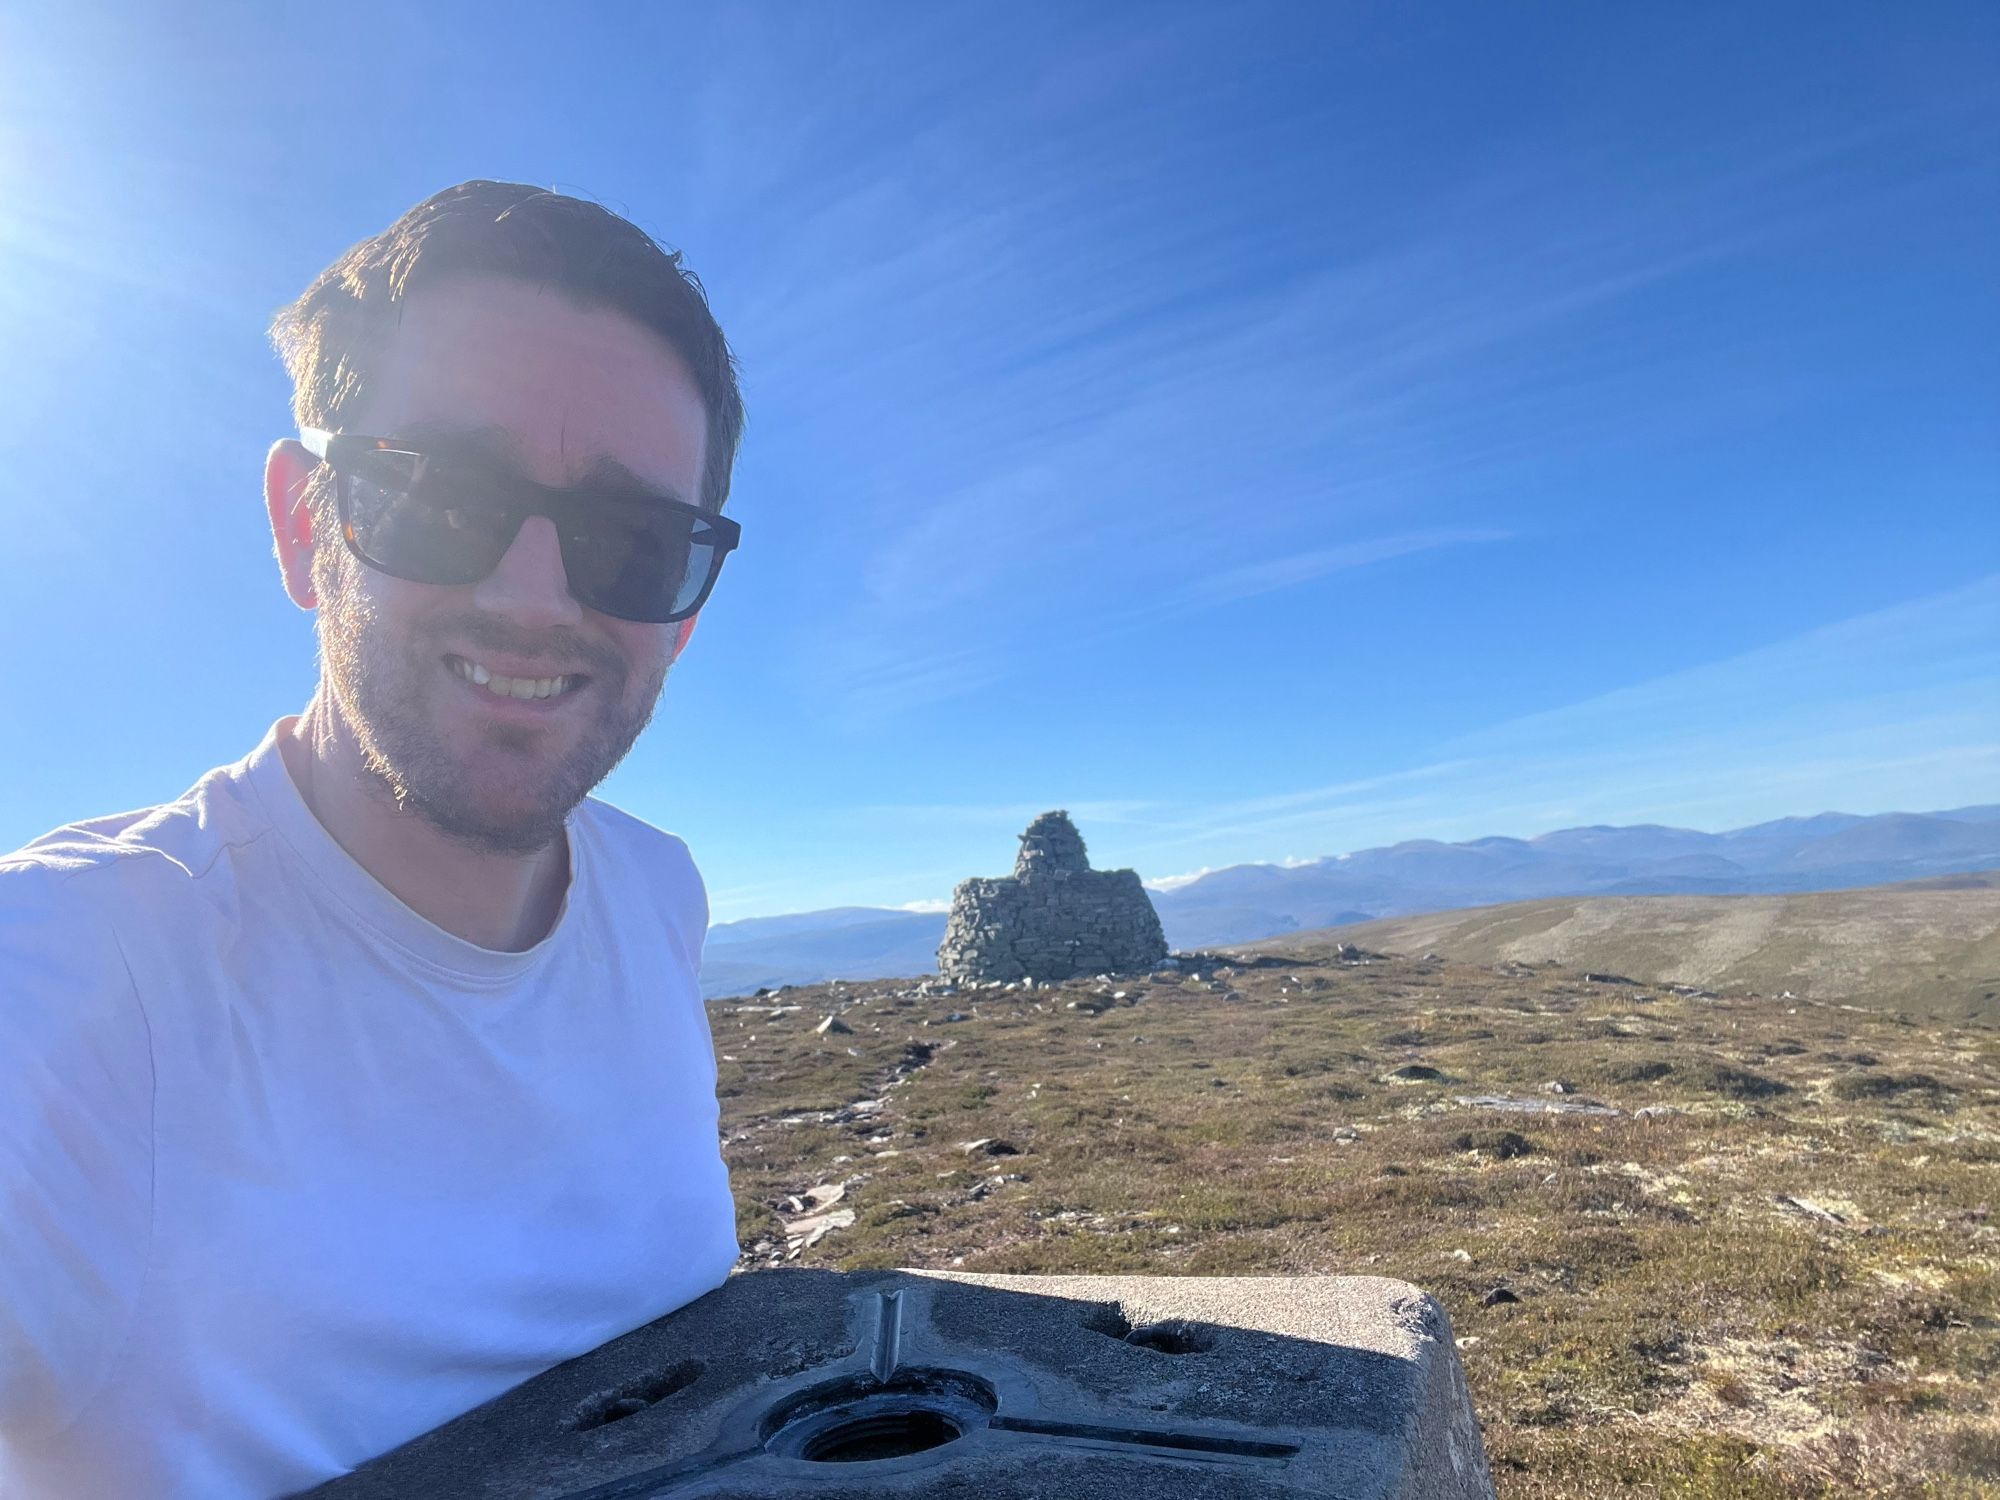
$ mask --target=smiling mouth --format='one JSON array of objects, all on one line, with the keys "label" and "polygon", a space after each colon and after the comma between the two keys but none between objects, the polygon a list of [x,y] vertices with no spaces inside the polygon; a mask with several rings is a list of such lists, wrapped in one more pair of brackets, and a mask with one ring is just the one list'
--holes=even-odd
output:
[{"label": "smiling mouth", "polygon": [[590,680],[585,674],[573,673],[549,677],[510,677],[495,673],[480,663],[454,655],[447,655],[444,659],[447,666],[457,675],[470,684],[495,697],[523,700],[551,699],[574,693]]}]

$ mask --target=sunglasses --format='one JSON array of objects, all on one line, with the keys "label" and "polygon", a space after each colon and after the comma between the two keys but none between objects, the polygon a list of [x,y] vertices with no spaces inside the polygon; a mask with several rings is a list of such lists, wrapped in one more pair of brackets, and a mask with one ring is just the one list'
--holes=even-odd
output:
[{"label": "sunglasses", "polygon": [[419,449],[408,442],[306,428],[300,434],[304,448],[334,471],[341,534],[353,555],[366,565],[407,581],[443,585],[465,585],[487,578],[503,559],[528,515],[546,516],[557,529],[570,594],[583,606],[614,617],[647,624],[684,621],[703,607],[727,554],[740,543],[740,523],[681,500],[606,490],[545,487],[488,464]]}]

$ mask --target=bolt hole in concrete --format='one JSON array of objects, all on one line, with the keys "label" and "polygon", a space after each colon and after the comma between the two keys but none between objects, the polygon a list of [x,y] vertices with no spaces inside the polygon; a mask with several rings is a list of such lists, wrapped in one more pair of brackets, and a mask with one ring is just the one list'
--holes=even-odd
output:
[{"label": "bolt hole in concrete", "polygon": [[858,1416],[817,1434],[805,1444],[800,1456],[810,1462],[874,1461],[926,1451],[962,1437],[962,1430],[945,1413],[920,1410],[894,1410],[875,1416]]},{"label": "bolt hole in concrete", "polygon": [[831,1463],[873,1462],[909,1456],[942,1447],[989,1423],[997,1407],[997,1396],[986,1382],[961,1372],[927,1369],[902,1370],[884,1385],[865,1375],[824,1383],[793,1397],[768,1414],[763,1424],[765,1447],[777,1456]]},{"label": "bolt hole in concrete", "polygon": [[701,1360],[686,1360],[667,1370],[593,1397],[582,1405],[571,1425],[575,1431],[591,1430],[636,1414],[694,1385],[706,1370]]},{"label": "bolt hole in concrete", "polygon": [[1103,1304],[1091,1310],[1083,1319],[1083,1326],[1088,1330],[1137,1346],[1172,1355],[1182,1355],[1207,1352],[1215,1346],[1215,1331],[1207,1325],[1176,1319],[1134,1326],[1120,1307],[1114,1304]]}]

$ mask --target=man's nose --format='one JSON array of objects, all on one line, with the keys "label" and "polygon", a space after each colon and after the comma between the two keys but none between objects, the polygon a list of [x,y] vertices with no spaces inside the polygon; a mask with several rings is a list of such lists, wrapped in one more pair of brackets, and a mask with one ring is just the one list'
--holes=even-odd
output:
[{"label": "man's nose", "polygon": [[481,608],[531,627],[580,623],[584,611],[570,593],[556,529],[548,517],[533,515],[526,517],[509,548],[491,574],[474,586],[473,601]]}]

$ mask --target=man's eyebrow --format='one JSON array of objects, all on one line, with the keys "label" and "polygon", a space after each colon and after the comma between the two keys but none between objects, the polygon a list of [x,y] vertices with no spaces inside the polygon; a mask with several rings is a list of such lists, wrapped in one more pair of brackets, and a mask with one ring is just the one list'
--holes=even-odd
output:
[{"label": "man's eyebrow", "polygon": [[643,479],[618,460],[601,455],[584,474],[581,484],[606,489],[637,500],[669,500],[690,504],[694,502],[675,487],[657,485]]},{"label": "man's eyebrow", "polygon": [[[398,427],[397,438],[421,443],[449,456],[500,462],[519,468],[519,444],[513,433],[503,426],[466,424],[433,418]],[[579,485],[608,490],[636,500],[669,500],[689,504],[694,503],[674,486],[660,486],[642,478],[622,462],[608,456],[599,456],[579,481]]]}]

